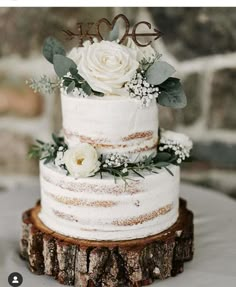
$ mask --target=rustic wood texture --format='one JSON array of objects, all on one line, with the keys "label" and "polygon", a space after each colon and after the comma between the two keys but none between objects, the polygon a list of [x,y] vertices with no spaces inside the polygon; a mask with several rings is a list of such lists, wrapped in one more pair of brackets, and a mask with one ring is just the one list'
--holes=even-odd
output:
[{"label": "rustic wood texture", "polygon": [[165,231],[156,235],[141,239],[122,241],[90,241],[71,238],[56,233],[49,229],[41,222],[37,216],[41,208],[39,202],[34,208],[27,211],[23,214],[22,221],[22,238],[20,243],[21,257],[29,262],[29,267],[32,272],[38,274],[46,274],[52,276],[62,284],[78,287],[136,287],[147,286],[157,279],[164,279],[171,276],[174,276],[183,271],[184,262],[192,259],[193,255],[193,213],[186,208],[186,202],[181,199],[179,217],[177,221],[172,227]]}]

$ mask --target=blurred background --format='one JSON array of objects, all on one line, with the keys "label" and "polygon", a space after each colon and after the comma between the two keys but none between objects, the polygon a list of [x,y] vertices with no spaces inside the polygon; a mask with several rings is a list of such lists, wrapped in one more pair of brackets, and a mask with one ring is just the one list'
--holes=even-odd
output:
[{"label": "blurred background", "polygon": [[236,49],[236,8],[0,8],[0,182],[0,191],[5,191],[12,184],[22,185],[25,181],[36,180],[38,173],[38,165],[37,161],[28,160],[26,155],[29,148],[35,138],[48,139],[52,131],[60,131],[61,123],[60,100],[59,95],[49,96],[37,94],[30,90],[25,83],[27,79],[39,77],[44,74],[54,75],[51,65],[46,62],[40,53],[43,41],[47,36],[51,35],[63,41],[68,49],[73,44],[65,38],[61,31],[64,28],[74,28],[77,22],[95,22],[99,19],[105,17],[111,20],[116,14],[121,13],[125,14],[133,24],[138,21],[143,20],[150,22],[164,33],[163,37],[154,43],[155,49],[162,54],[164,59],[174,66],[178,72],[177,76],[182,79],[188,99],[188,106],[183,110],[177,111],[160,107],[160,123],[162,127],[186,133],[194,140],[194,149],[193,153],[196,161],[183,167],[182,177],[184,181],[211,188],[236,198]]}]

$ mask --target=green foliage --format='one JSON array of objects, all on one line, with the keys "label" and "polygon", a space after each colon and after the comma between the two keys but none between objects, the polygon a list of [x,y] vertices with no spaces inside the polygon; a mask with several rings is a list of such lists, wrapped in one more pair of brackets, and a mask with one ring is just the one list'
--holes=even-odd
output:
[{"label": "green foliage", "polygon": [[88,83],[87,82],[83,82],[81,85],[81,87],[83,90],[87,95],[91,95],[92,91],[92,90]]},{"label": "green foliage", "polygon": [[129,178],[129,176],[133,173],[137,175],[142,178],[144,178],[144,172],[158,173],[158,170],[164,168],[172,175],[174,174],[167,168],[171,164],[176,164],[176,161],[177,157],[173,154],[165,152],[160,152],[160,150],[154,158],[153,154],[152,154],[145,158],[144,159],[143,161],[131,163],[129,162],[126,168],[128,170],[124,173],[123,171],[125,166],[113,167],[103,167],[104,162],[102,157],[100,160],[101,162],[101,167],[98,173],[100,173],[102,179],[102,177],[104,172],[106,172],[112,175],[116,178],[120,178],[126,182]]},{"label": "green foliage", "polygon": [[74,61],[69,58],[65,56],[56,54],[55,56],[54,54],[53,61],[54,69],[59,78],[61,78],[67,74],[68,73],[69,73],[71,68],[77,69],[77,66]]},{"label": "green foliage", "polygon": [[146,77],[149,84],[150,83],[152,85],[159,85],[169,78],[175,71],[175,70],[172,66],[167,63],[163,61],[155,61],[147,70],[145,74]]},{"label": "green foliage", "polygon": [[73,67],[71,67],[69,71],[71,73],[71,77],[64,76],[63,79],[63,85],[68,88],[66,89],[67,93],[70,93],[75,88],[81,88],[87,95],[91,95],[92,93],[97,96],[104,96],[104,94],[99,92],[94,91],[90,86],[79,74],[77,68]]},{"label": "green foliage", "polygon": [[166,80],[166,81],[159,85],[160,91],[161,92],[159,96],[158,97],[157,102],[161,105],[177,109],[184,108],[187,104],[187,99],[182,86],[179,79],[171,77]]},{"label": "green foliage", "polygon": [[73,78],[79,82],[81,82],[81,83],[85,81],[79,74],[78,71],[77,66],[76,68],[72,67],[71,66],[70,70],[69,70]]},{"label": "green foliage", "polygon": [[44,42],[43,48],[42,51],[45,58],[51,63],[53,63],[53,59],[56,54],[62,55],[64,56],[66,54],[63,46],[59,41],[52,37],[48,37]]},{"label": "green foliage", "polygon": [[101,92],[99,92],[92,90],[92,91],[94,95],[99,97],[103,97],[105,95]]},{"label": "green foliage", "polygon": [[68,95],[71,91],[72,92],[76,85],[75,81],[72,80],[69,84],[66,90],[66,91]]},{"label": "green foliage", "polygon": [[67,145],[65,144],[64,139],[63,137],[60,137],[54,134],[52,134],[52,138],[53,142],[51,143],[46,143],[40,140],[36,140],[37,144],[32,145],[30,151],[29,150],[28,155],[30,158],[41,159],[39,160],[44,160],[44,164],[46,164],[50,162],[54,162],[55,159],[57,155],[57,152],[61,146],[63,151],[64,151],[68,149]]},{"label": "green foliage", "polygon": [[[173,174],[169,168],[168,168],[170,164],[178,165],[177,162],[177,157],[173,151],[158,151],[156,155],[151,154],[147,156],[141,161],[127,162],[126,165],[122,164],[119,166],[112,166],[106,165],[106,167],[103,165],[106,163],[106,159],[102,156],[98,159],[101,163],[100,168],[96,174],[100,174],[101,178],[103,177],[103,173],[111,174],[116,181],[119,178],[126,182],[129,180],[134,180],[132,176],[135,174],[143,179],[145,176],[145,172],[156,173],[163,168],[173,176]],[[54,162],[57,155],[58,150],[65,152],[69,148],[65,142],[63,137],[60,137],[52,133],[52,143],[46,143],[40,140],[36,140],[37,144],[32,145],[29,155],[30,158],[36,158],[44,161],[45,164],[50,162]],[[66,170],[66,165],[61,166]]]},{"label": "green foliage", "polygon": [[171,155],[170,153],[166,152],[158,152],[154,159],[154,161],[159,162],[166,162],[170,160],[172,156]]},{"label": "green foliage", "polygon": [[[104,94],[99,92],[93,91],[89,84],[80,76],[78,72],[76,63],[71,59],[65,56],[66,54],[65,50],[63,46],[59,41],[52,37],[48,37],[44,42],[42,51],[44,56],[48,61],[54,65],[54,69],[58,77],[64,81],[62,83],[68,93],[72,92],[76,88],[81,88],[87,95],[91,95],[92,93],[97,96],[104,96]],[[29,83],[30,87],[36,91],[39,91],[45,93],[45,88],[47,94],[52,93],[56,87],[58,87],[60,83],[54,84],[49,81],[45,81],[48,79],[42,78],[43,80],[38,81],[34,80],[30,80]],[[117,32],[117,27],[115,27],[112,32],[110,36],[114,37]],[[70,72],[71,77],[65,76]]]},{"label": "green foliage", "polygon": [[147,63],[140,63],[146,67],[145,76],[147,80],[151,85],[158,86],[160,90],[160,93],[158,97],[157,102],[161,105],[177,109],[186,107],[187,100],[183,89],[179,79],[171,77],[175,71],[173,67],[167,63],[163,61],[158,61],[156,60],[148,66]]}]

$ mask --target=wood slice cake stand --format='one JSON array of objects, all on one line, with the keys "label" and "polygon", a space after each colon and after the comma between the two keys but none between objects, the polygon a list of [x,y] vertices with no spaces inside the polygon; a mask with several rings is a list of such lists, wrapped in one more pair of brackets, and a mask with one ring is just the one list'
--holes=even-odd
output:
[{"label": "wood slice cake stand", "polygon": [[184,262],[192,259],[193,255],[193,213],[186,208],[186,201],[181,199],[180,204],[179,217],[177,221],[173,226],[161,233],[143,239],[139,239],[123,241],[90,241],[72,238],[64,236],[52,231],[43,224],[38,217],[40,209],[40,203],[23,214],[23,227],[22,238],[20,244],[20,253],[22,258],[28,261],[30,270],[34,273],[51,275],[62,284],[71,285],[78,287],[136,287],[149,285],[156,279],[164,279],[171,276],[174,276],[183,271]]}]

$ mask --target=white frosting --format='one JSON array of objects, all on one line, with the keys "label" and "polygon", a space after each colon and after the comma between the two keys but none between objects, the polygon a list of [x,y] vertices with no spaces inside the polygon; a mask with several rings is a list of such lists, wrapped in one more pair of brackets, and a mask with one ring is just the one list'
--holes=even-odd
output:
[{"label": "white frosting", "polygon": [[169,166],[174,176],[170,175],[165,169],[160,170],[159,174],[146,174],[144,179],[133,175],[134,181],[130,180],[126,189],[124,182],[120,180],[115,182],[113,177],[108,175],[101,180],[99,176],[87,178],[75,179],[50,165],[45,165],[40,163],[41,201],[42,208],[39,216],[43,223],[51,229],[66,236],[91,240],[124,240],[138,238],[143,238],[163,231],[171,226],[177,219],[178,215],[179,193],[179,167],[175,166]]},{"label": "white frosting", "polygon": [[142,108],[139,101],[128,97],[112,96],[96,97],[92,96],[85,98],[74,97],[66,94],[62,91],[61,94],[62,104],[63,126],[66,141],[70,147],[82,142],[87,142],[93,145],[99,153],[105,154],[116,153],[129,155],[132,161],[136,159],[141,160],[144,155],[156,154],[158,138],[158,108],[155,102],[148,107]]}]

